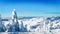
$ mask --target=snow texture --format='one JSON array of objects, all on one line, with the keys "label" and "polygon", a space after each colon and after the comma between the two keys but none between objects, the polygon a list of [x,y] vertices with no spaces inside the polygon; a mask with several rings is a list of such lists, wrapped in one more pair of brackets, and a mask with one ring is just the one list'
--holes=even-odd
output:
[{"label": "snow texture", "polygon": [[[0,33],[3,34],[22,34],[22,33],[25,34],[59,34],[60,32],[60,16],[54,16],[48,17],[44,16],[36,17],[38,16],[34,17],[20,17],[19,19],[16,13],[16,10],[14,9],[12,13],[12,17],[10,19],[6,19],[6,17],[4,21],[3,20],[0,14],[0,32],[8,32],[6,33]],[[9,32],[11,33],[8,33]],[[17,33],[17,32],[18,32],[19,33]],[[23,33],[23,32],[24,32],[25,33]]]}]

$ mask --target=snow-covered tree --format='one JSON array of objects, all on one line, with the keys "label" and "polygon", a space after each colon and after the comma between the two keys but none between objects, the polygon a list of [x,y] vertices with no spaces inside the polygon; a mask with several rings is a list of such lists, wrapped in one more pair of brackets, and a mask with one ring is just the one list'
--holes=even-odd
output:
[{"label": "snow-covered tree", "polygon": [[6,30],[6,29],[2,21],[1,14],[0,17],[0,32],[5,32]]}]

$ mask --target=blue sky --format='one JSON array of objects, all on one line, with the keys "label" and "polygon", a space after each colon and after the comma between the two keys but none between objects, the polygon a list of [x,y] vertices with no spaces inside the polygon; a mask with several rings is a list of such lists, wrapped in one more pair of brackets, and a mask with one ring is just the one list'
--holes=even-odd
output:
[{"label": "blue sky", "polygon": [[60,15],[60,0],[0,0],[0,14],[4,16],[8,16],[11,15],[13,9],[16,9],[17,15],[20,16],[52,16],[50,15],[56,16]]}]

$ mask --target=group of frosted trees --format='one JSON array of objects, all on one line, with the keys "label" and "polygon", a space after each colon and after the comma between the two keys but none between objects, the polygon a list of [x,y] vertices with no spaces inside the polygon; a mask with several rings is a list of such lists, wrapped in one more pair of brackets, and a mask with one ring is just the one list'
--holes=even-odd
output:
[{"label": "group of frosted trees", "polygon": [[[26,25],[24,28],[23,23],[19,25],[19,23],[14,23],[16,24],[8,24],[6,28],[7,30],[7,32],[28,32],[27,27],[26,29]],[[18,26],[22,25],[21,26],[21,27]]]},{"label": "group of frosted trees", "polygon": [[[18,18],[17,18],[17,15],[15,9],[13,10],[13,12],[12,12],[12,18],[11,21],[12,21],[12,24],[9,23],[5,28],[4,23],[2,22],[2,19],[0,15],[0,32],[28,32],[28,30],[27,30],[27,25],[23,26],[23,22],[21,21],[21,24],[19,25]],[[19,27],[20,26],[20,27]]]}]

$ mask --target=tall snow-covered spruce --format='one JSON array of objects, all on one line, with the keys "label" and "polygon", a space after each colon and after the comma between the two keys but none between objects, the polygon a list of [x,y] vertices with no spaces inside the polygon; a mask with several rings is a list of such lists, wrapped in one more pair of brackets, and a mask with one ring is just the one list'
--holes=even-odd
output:
[{"label": "tall snow-covered spruce", "polygon": [[8,28],[8,32],[19,32],[20,28],[19,30],[19,25],[17,17],[16,10],[14,9],[12,13],[12,20],[11,18],[12,24],[8,25],[10,24],[6,25],[10,28]]},{"label": "tall snow-covered spruce", "polygon": [[16,23],[18,22],[16,11],[16,9],[14,9],[12,13],[12,21]]}]

